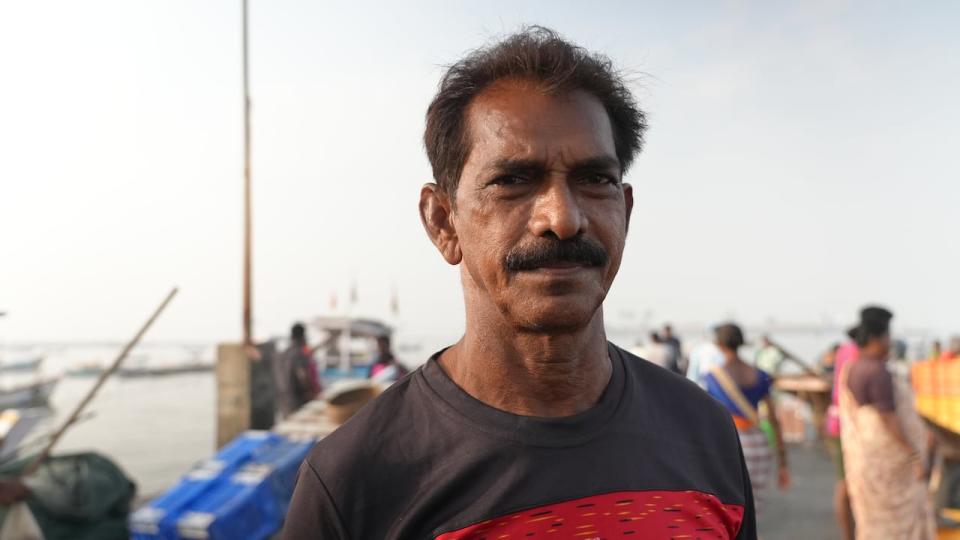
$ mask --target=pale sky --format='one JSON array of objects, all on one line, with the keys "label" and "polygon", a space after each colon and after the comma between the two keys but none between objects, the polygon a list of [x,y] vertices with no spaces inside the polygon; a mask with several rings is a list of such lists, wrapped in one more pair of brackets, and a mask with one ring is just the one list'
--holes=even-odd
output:
[{"label": "pale sky", "polygon": [[[637,199],[623,266],[605,307],[610,324],[636,324],[646,312],[658,319],[709,323],[732,315],[743,321],[850,322],[863,302],[885,302],[902,325],[960,332],[960,252],[956,245],[960,222],[960,4],[953,2],[384,2],[380,4],[251,0],[251,67],[254,129],[255,317],[259,337],[283,333],[292,320],[328,313],[331,293],[345,306],[351,282],[358,282],[357,314],[387,316],[391,289],[399,289],[402,327],[412,333],[456,335],[463,319],[458,270],[445,264],[423,234],[416,210],[419,186],[431,178],[421,141],[423,116],[444,66],[476,46],[526,23],[547,25],[636,74],[636,94],[649,116],[648,144],[628,175]],[[239,0],[0,1],[0,312],[0,338],[11,341],[121,339],[129,336],[173,284],[182,292],[151,334],[154,339],[225,340],[240,336],[242,136]]]}]

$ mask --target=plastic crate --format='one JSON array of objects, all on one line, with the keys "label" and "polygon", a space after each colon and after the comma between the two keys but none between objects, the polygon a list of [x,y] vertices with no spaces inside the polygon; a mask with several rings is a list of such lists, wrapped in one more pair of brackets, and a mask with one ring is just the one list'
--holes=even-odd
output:
[{"label": "plastic crate", "polygon": [[283,439],[260,449],[253,460],[202,497],[195,500],[181,516],[176,527],[179,538],[194,540],[231,540],[235,539],[260,540],[267,539],[280,529],[288,507],[300,465],[315,441],[294,441]]},{"label": "plastic crate", "polygon": [[133,513],[129,520],[132,540],[178,540],[179,536],[175,525],[181,516],[194,502],[203,497],[256,457],[257,453],[273,446],[284,439],[277,434],[263,431],[248,431],[237,437],[212,457],[201,462],[170,489]]}]

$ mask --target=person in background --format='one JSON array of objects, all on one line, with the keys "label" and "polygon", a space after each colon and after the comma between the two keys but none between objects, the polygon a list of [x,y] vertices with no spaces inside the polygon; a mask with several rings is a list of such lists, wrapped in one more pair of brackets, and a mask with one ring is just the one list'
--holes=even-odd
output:
[{"label": "person in background", "polygon": [[787,462],[786,450],[771,393],[773,379],[769,373],[750,366],[740,358],[738,351],[744,344],[743,332],[735,323],[725,323],[715,328],[716,345],[724,356],[724,364],[712,367],[706,377],[706,391],[725,406],[732,415],[739,434],[744,455],[752,484],[755,504],[759,512],[764,493],[769,486],[773,458],[767,437],[759,427],[760,419],[758,407],[761,402],[765,403],[775,440],[777,456],[778,485],[782,489],[789,487],[790,477]]},{"label": "person in background", "polygon": [[670,356],[668,359],[668,369],[681,375],[685,373],[687,367],[683,357],[682,344],[680,340],[673,332],[671,324],[665,324],[659,337],[661,342],[668,347]]},{"label": "person in background", "polygon": [[841,435],[847,485],[856,523],[856,538],[860,540],[890,539],[933,540],[936,536],[932,505],[927,489],[924,464],[926,437],[923,425],[906,393],[885,368],[891,347],[890,323],[894,315],[884,308],[872,306],[862,309],[860,323],[853,331],[860,354],[857,360],[844,367],[840,377],[839,406],[842,425]]},{"label": "person in background", "polygon": [[408,371],[397,359],[392,351],[390,338],[387,336],[381,336],[377,338],[378,353],[368,372],[368,378],[376,380],[378,382],[391,383],[406,375]]},{"label": "person in background", "polygon": [[834,356],[833,369],[833,380],[831,404],[827,411],[824,441],[834,464],[837,477],[834,488],[834,507],[835,517],[843,540],[853,540],[855,526],[846,482],[842,446],[840,435],[841,431],[839,408],[840,375],[843,371],[844,367],[856,360],[859,356],[859,350],[854,339],[856,330],[852,329],[847,332],[851,340],[839,345]]},{"label": "person in background", "polygon": [[783,351],[773,343],[769,336],[764,335],[762,338],[762,345],[756,354],[754,363],[755,367],[774,376],[779,370],[786,357]]},{"label": "person in background", "polygon": [[842,344],[836,343],[824,352],[820,359],[820,364],[825,374],[833,374],[835,366],[837,352]]},{"label": "person in background", "polygon": [[702,388],[706,388],[706,377],[712,368],[718,365],[722,365],[725,360],[723,354],[714,342],[710,341],[696,346],[691,352],[686,370],[686,377],[697,384]]},{"label": "person in background", "polygon": [[929,360],[939,360],[942,354],[942,349],[941,344],[939,340],[934,340],[931,345],[929,357]]},{"label": "person in background", "polygon": [[907,362],[908,346],[907,342],[901,339],[892,340],[891,347],[891,354],[890,359],[899,362]]},{"label": "person in background", "polygon": [[276,365],[277,397],[277,404],[281,417],[287,416],[317,396],[320,392],[320,385],[312,351],[307,345],[306,333],[304,325],[298,322],[292,326],[289,345],[279,357]]},{"label": "person in background", "polygon": [[671,364],[672,351],[669,346],[665,343],[657,332],[650,331],[646,345],[642,347],[639,356],[660,367],[673,371]]}]

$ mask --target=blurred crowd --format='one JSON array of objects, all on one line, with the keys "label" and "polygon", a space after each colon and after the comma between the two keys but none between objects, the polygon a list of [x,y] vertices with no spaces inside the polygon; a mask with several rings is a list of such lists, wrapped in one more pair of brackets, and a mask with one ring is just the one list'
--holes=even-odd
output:
[{"label": "blurred crowd", "polygon": [[[952,492],[960,483],[960,454],[934,436],[937,420],[922,417],[918,410],[909,365],[960,361],[960,336],[949,337],[945,348],[936,340],[910,348],[905,341],[892,339],[893,312],[880,306],[866,306],[860,311],[858,322],[847,330],[847,341],[831,344],[815,363],[806,363],[767,336],[762,336],[750,355],[742,354],[747,343],[742,327],[730,322],[714,326],[712,340],[685,351],[670,325],[649,333],[648,340],[633,350],[641,357],[692,380],[728,409],[739,432],[759,514],[762,510],[765,493],[774,483],[785,490],[791,483],[783,425],[788,415],[778,413],[778,406],[797,402],[776,388],[787,378],[812,389],[807,398],[819,389],[826,400],[824,414],[809,414],[812,430],[826,445],[835,467],[836,481],[833,496],[836,520],[843,539],[936,539],[937,526],[950,526]],[[819,403],[813,398],[807,406],[815,409]]]}]

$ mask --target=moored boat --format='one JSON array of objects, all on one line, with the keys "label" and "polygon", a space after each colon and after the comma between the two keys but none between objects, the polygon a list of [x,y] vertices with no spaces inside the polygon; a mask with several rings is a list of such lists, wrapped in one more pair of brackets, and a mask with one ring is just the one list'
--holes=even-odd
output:
[{"label": "moored boat", "polygon": [[44,358],[43,356],[34,356],[9,362],[5,361],[0,361],[0,372],[28,372],[38,370],[43,362]]},{"label": "moored boat", "polygon": [[130,378],[164,376],[208,372],[213,371],[213,365],[206,363],[188,363],[186,364],[180,364],[164,366],[140,366],[128,368],[120,368],[116,375],[121,378]]},{"label": "moored boat", "polygon": [[35,408],[28,409],[8,409],[0,412],[0,462],[13,458],[18,452],[23,442],[32,431],[43,419],[48,417],[48,412]]},{"label": "moored boat", "polygon": [[95,362],[89,362],[85,363],[77,364],[68,368],[65,373],[69,377],[90,377],[99,376],[105,369],[102,364]]},{"label": "moored boat", "polygon": [[26,384],[0,388],[0,410],[5,409],[24,408],[29,407],[46,405],[54,389],[60,380],[59,376],[40,378],[33,382]]},{"label": "moored boat", "polygon": [[[139,378],[210,372],[213,371],[213,365],[208,363],[190,362],[192,363],[153,366],[143,365],[118,369],[116,374],[117,378]],[[98,376],[104,372],[105,368],[98,364],[92,363],[74,366],[67,370],[66,374],[71,377],[93,377]]]},{"label": "moored boat", "polygon": [[346,380],[366,379],[372,364],[375,360],[376,342],[377,338],[390,338],[393,331],[391,327],[377,320],[345,317],[317,317],[311,321],[311,327],[321,333],[320,344],[315,347],[315,353],[320,375],[325,385]]}]

